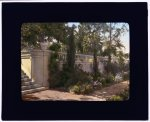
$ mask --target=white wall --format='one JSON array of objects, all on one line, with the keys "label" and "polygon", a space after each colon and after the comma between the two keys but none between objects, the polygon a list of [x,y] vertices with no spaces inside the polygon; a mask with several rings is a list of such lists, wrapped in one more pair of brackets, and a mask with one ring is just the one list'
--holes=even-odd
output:
[{"label": "white wall", "polygon": [[[50,55],[52,52],[48,50],[32,50],[31,53],[31,57],[27,59],[22,59],[22,62],[21,67],[24,71],[31,79],[39,84],[42,84],[40,85],[48,87],[49,83],[48,84],[48,79],[50,76],[49,77],[49,72],[48,68]],[[76,60],[76,64],[80,64],[82,65],[82,69],[87,72],[92,72],[93,70],[93,62],[92,62],[88,59],[92,59],[92,56],[80,54],[78,54],[75,56],[79,59]],[[102,72],[104,71],[104,67],[102,62],[99,61],[98,64],[98,68],[100,72]],[[62,62],[61,60],[60,65],[60,69],[62,69],[63,60]],[[66,54],[64,53],[63,52],[62,55],[66,57]],[[80,59],[82,58],[82,60],[78,60]],[[60,52],[59,55],[61,55],[61,54]]]}]

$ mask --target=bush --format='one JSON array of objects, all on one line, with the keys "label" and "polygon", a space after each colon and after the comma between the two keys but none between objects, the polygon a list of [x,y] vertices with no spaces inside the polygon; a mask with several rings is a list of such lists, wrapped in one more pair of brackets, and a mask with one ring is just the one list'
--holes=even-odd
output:
[{"label": "bush", "polygon": [[123,80],[129,80],[129,72],[125,72],[124,74],[123,72]]},{"label": "bush", "polygon": [[[76,86],[74,87],[76,88],[72,87],[71,89],[76,93],[85,93],[85,94],[89,92],[92,88],[91,89],[90,85],[86,85],[89,84],[92,80],[92,78],[90,74],[86,72],[85,72],[78,67],[75,67],[74,71],[71,71],[69,67],[65,64],[64,63],[62,71],[59,70],[58,65],[60,65],[56,61],[57,56],[55,56],[55,52],[52,56],[49,68],[50,74],[49,82],[50,84],[50,88],[63,87],[64,87],[64,88],[69,90],[71,85],[72,86]],[[79,88],[76,87],[78,86]]]},{"label": "bush", "polygon": [[78,82],[77,84],[69,88],[69,91],[76,94],[88,94],[92,92],[93,90],[93,88],[91,84],[86,84],[88,83],[82,84],[80,83],[82,82]]},{"label": "bush", "polygon": [[69,91],[73,93],[78,94],[80,93],[80,86],[76,85],[72,86],[74,87],[71,87]]},{"label": "bush", "polygon": [[93,88],[91,84],[85,84],[81,86],[81,93],[84,94],[88,94],[92,92],[93,90]]},{"label": "bush", "polygon": [[102,87],[102,83],[101,82],[97,80],[98,81],[93,81],[92,84],[94,89],[101,89]]},{"label": "bush", "polygon": [[120,96],[116,95],[117,96],[114,96],[110,98],[107,99],[107,101],[122,101],[123,100]]},{"label": "bush", "polygon": [[85,83],[89,83],[91,80],[90,74],[89,76],[86,72],[85,72],[81,70],[75,70],[74,74],[73,78],[74,76],[74,79],[76,82],[81,81],[84,83],[85,81]]},{"label": "bush", "polygon": [[116,63],[109,63],[105,64],[105,66],[104,67],[106,72],[109,73],[111,72],[113,75],[116,75],[116,73],[120,72],[120,68],[119,64],[115,62]]},{"label": "bush", "polygon": [[129,98],[129,88],[125,89],[122,93],[119,94],[120,98],[121,96],[123,100],[128,100]]},{"label": "bush", "polygon": [[113,75],[110,73],[105,77],[105,81],[107,85],[108,84],[113,83],[115,79]]},{"label": "bush", "polygon": [[119,94],[107,99],[107,101],[119,101],[128,100],[129,98],[129,89],[128,88],[126,89],[122,92]]},{"label": "bush", "polygon": [[105,78],[101,78],[102,87],[103,86],[107,85],[106,84]]},{"label": "bush", "polygon": [[116,83],[123,81],[122,74],[121,73],[117,73],[115,77],[115,82],[118,82]]},{"label": "bush", "polygon": [[52,88],[58,87],[60,84],[61,86],[60,81],[57,76],[58,75],[60,74],[56,73],[52,75],[49,77],[49,87]]},{"label": "bush", "polygon": [[59,50],[61,47],[59,43],[53,43],[49,48],[49,50],[55,51],[59,51]]}]

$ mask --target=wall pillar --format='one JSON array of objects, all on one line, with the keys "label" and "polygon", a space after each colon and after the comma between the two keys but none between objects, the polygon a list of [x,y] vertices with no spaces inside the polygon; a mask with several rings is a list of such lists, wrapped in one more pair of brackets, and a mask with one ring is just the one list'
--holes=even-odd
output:
[{"label": "wall pillar", "polygon": [[48,66],[49,62],[48,62],[50,54],[50,51],[48,50],[32,50],[31,53],[31,77],[34,82],[38,82],[37,83],[42,85],[43,86],[47,87],[49,86],[48,79],[49,76],[48,75],[49,70],[48,72]]}]

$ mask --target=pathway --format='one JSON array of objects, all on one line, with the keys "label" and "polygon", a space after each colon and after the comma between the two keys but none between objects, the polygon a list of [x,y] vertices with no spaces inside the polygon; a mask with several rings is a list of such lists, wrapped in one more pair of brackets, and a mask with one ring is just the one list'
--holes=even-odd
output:
[{"label": "pathway", "polygon": [[112,85],[104,88],[103,89],[94,91],[91,95],[97,97],[101,99],[101,98],[106,99],[111,97],[115,95],[124,91],[124,89],[128,88],[129,86],[129,81],[124,81],[122,82],[121,82],[117,84]]},{"label": "pathway", "polygon": [[88,95],[78,95],[67,92],[58,91],[54,90],[47,90],[34,93],[25,95],[23,96],[23,100],[32,101],[53,101],[57,100],[66,101],[105,101],[106,99],[107,98],[112,96],[116,94],[121,92],[122,91],[126,88],[128,87],[129,83],[130,82],[125,81],[117,84],[115,84],[113,85],[108,87],[102,88],[104,89],[94,91],[92,94]]}]

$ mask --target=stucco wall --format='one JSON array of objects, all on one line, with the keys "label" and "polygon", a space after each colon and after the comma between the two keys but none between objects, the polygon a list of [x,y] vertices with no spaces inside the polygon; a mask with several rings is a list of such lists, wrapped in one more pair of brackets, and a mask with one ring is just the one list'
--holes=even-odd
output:
[{"label": "stucco wall", "polygon": [[[34,81],[43,86],[44,86],[48,87],[49,83],[48,84],[49,72],[48,67],[49,63],[49,59],[50,57],[51,51],[47,50],[33,50],[29,53],[31,54],[27,56],[22,56],[22,60],[20,61],[22,61],[21,66],[22,70]],[[80,64],[82,65],[82,69],[87,72],[92,72],[93,70],[93,62],[88,59],[92,59],[92,56],[85,55],[81,54],[82,55],[78,54],[77,53],[78,59],[76,60],[76,64]],[[98,64],[98,68],[100,72],[102,72],[104,71],[104,67],[102,62],[99,61]],[[60,65],[60,69],[62,69],[63,60],[62,62],[61,60]],[[66,58],[66,53],[65,55],[63,54]],[[81,59],[82,59],[83,57],[83,60],[78,60]]]},{"label": "stucco wall", "polygon": [[31,77],[31,59],[30,55],[26,55],[28,56],[22,56],[21,59],[21,68],[26,74],[30,79]]},{"label": "stucco wall", "polygon": [[32,63],[31,61],[32,65],[31,64],[32,68],[31,66],[32,72],[32,79],[36,82],[42,85],[43,86],[48,86],[48,76],[49,78],[48,73],[48,61],[50,54],[50,52],[48,51],[37,50],[33,50],[32,52],[31,50]]}]

